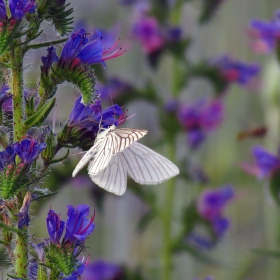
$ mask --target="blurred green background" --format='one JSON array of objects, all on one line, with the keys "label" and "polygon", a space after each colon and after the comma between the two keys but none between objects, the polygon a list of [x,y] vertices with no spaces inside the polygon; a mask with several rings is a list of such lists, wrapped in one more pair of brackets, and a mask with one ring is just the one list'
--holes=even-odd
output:
[{"label": "blurred green background", "polygon": [[[259,61],[263,67],[258,90],[249,90],[232,85],[224,99],[226,103],[226,117],[221,127],[209,136],[208,140],[197,153],[190,155],[192,160],[202,167],[210,179],[209,187],[216,187],[230,183],[237,189],[237,195],[225,214],[231,219],[231,228],[217,247],[206,253],[221,265],[210,265],[185,254],[179,254],[174,257],[174,270],[173,279],[184,280],[195,278],[202,279],[210,274],[218,280],[248,279],[261,280],[269,280],[280,279],[280,269],[279,260],[258,255],[252,252],[252,248],[280,249],[280,211],[269,196],[266,182],[257,180],[243,172],[240,167],[241,162],[252,161],[250,150],[253,145],[259,144],[276,153],[279,146],[280,71],[274,54],[267,56],[257,56],[250,50],[247,30],[250,19],[255,18],[269,19],[280,6],[279,0],[225,0],[213,19],[201,28],[197,23],[201,1],[193,1],[183,6],[181,25],[185,36],[192,36],[193,42],[188,53],[192,62],[210,58],[225,53],[230,54],[239,59],[250,62]],[[45,178],[46,186],[62,189],[56,197],[44,202],[44,206],[31,214],[37,218],[32,225],[31,231],[36,233],[36,238],[47,237],[47,230],[44,222],[49,205],[65,219],[68,204],[77,205],[83,203],[89,204],[92,209],[96,209],[95,231],[87,243],[88,248],[84,255],[90,254],[92,260],[100,258],[132,267],[139,267],[147,279],[159,279],[160,262],[159,257],[162,235],[161,225],[154,220],[146,231],[140,234],[135,229],[140,217],[148,208],[128,190],[121,198],[107,193],[102,211],[98,209],[93,197],[93,184],[85,177],[85,187],[76,187],[77,183],[70,178],[74,167],[82,155],[73,155],[66,163],[57,165],[55,171],[57,175],[56,180]],[[158,91],[162,92],[162,100],[168,100],[171,95],[172,74],[170,71],[171,57],[167,55],[163,56],[158,71],[154,72],[148,66],[147,61],[138,44],[134,42],[129,34],[133,17],[131,8],[121,6],[117,0],[82,0],[72,2],[76,22],[83,20],[92,28],[104,29],[109,28],[118,23],[121,40],[127,47],[128,51],[122,56],[107,63],[106,73],[110,76],[117,76],[137,86],[141,87],[147,77],[151,77]],[[141,101],[123,105],[129,110],[129,114],[137,113],[136,117],[126,122],[125,126],[136,127],[150,131],[142,142],[149,146],[159,140],[161,135],[157,113],[152,103]],[[78,95],[75,89],[69,85],[63,85],[59,87],[57,108],[54,112],[56,128],[60,122],[65,122]],[[186,184],[180,177],[177,181],[175,210],[173,225],[175,231],[178,227],[176,220],[180,214],[181,207],[185,205],[200,192],[203,186],[193,183]],[[207,82],[201,79],[194,79],[181,93],[181,99],[187,102],[201,96],[209,96],[211,91]],[[255,125],[265,125],[268,129],[268,135],[263,139],[237,141],[236,136],[240,131],[247,129]],[[39,65],[31,65],[26,71],[26,81],[29,86],[34,86]],[[29,51],[26,59],[26,63],[38,63],[44,51]],[[178,160],[186,147],[186,138],[183,133],[178,140],[177,156]],[[160,199],[164,189],[162,185],[152,186]],[[153,146],[154,149],[166,155],[164,150]],[[46,26],[46,32],[50,37],[51,31]]]}]

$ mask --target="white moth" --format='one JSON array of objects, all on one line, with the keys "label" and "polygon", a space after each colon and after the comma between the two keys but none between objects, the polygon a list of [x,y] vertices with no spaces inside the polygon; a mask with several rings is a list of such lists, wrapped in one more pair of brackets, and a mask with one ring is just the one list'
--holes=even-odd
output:
[{"label": "white moth", "polygon": [[84,155],[77,165],[72,174],[73,178],[88,162],[88,173],[93,182],[102,188],[117,195],[121,195],[125,192],[127,183],[127,174],[135,181],[141,184],[157,184],[169,179],[179,174],[179,168],[166,158],[145,146],[137,142],[141,138],[147,134],[146,130],[127,128],[121,128],[117,129],[114,125],[103,131],[97,135],[95,142],[92,148],[88,151]]}]

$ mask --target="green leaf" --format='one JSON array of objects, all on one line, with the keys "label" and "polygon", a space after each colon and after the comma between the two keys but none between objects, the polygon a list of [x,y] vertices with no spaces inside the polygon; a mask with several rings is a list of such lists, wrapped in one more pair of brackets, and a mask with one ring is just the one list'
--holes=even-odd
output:
[{"label": "green leaf", "polygon": [[67,159],[67,158],[69,154],[70,150],[68,149],[66,154],[64,154],[66,155],[60,158],[56,159],[55,159],[49,162],[51,164],[58,163],[66,159]]},{"label": "green leaf", "polygon": [[55,104],[56,98],[54,98],[52,99],[38,110],[35,114],[28,119],[26,121],[24,124],[26,127],[28,129],[35,126],[41,126],[47,117],[54,106]]},{"label": "green leaf", "polygon": [[278,258],[279,260],[280,256],[280,251],[274,251],[266,249],[259,248],[255,248],[251,250],[256,253],[261,255],[265,255],[271,257]]},{"label": "green leaf", "polygon": [[18,279],[25,280],[29,280],[26,278],[21,278],[23,277],[19,278],[19,277],[8,274],[6,275],[13,279]]}]

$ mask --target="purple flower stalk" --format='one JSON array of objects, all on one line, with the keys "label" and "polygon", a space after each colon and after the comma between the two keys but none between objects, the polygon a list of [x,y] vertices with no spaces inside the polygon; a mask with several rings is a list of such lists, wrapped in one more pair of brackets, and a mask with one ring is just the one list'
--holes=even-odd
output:
[{"label": "purple flower stalk", "polygon": [[6,149],[1,152],[0,153],[0,170],[2,170],[9,164],[15,164],[15,158],[16,154],[14,148],[12,146],[8,146]]},{"label": "purple flower stalk", "polygon": [[98,30],[94,33],[88,38],[85,30],[81,29],[77,32],[72,34],[68,40],[65,44],[63,49],[61,55],[59,63],[60,65],[66,62],[70,62],[72,67],[78,66],[82,64],[89,64],[102,63],[105,67],[105,61],[111,59],[121,56],[125,52],[121,48],[117,48],[118,41],[109,48],[104,47],[102,41],[102,34]]},{"label": "purple flower stalk", "polygon": [[261,54],[267,54],[274,50],[279,44],[280,40],[280,10],[278,10],[270,21],[264,21],[259,19],[255,19],[251,21],[250,25],[249,34],[253,39],[252,48],[256,53]]},{"label": "purple flower stalk", "polygon": [[86,265],[85,268],[84,272],[82,276],[82,280],[112,280],[123,279],[119,277],[123,276],[122,275],[122,271],[121,267],[115,264],[102,260],[97,260],[93,262]]},{"label": "purple flower stalk", "polygon": [[85,105],[81,102],[83,98],[79,97],[76,101],[68,119],[68,126],[72,127],[76,127],[85,128],[93,132],[97,133],[100,127],[107,128],[112,125],[118,125],[118,121],[116,117],[123,115],[123,111],[120,106],[114,105],[102,111],[102,108],[100,104],[100,100],[96,100],[94,104],[89,105]]},{"label": "purple flower stalk", "polygon": [[66,224],[66,233],[63,239],[67,242],[75,242],[79,241],[83,242],[93,231],[95,226],[93,223],[94,219],[94,215],[89,219],[85,218],[89,215],[89,210],[90,212],[89,206],[85,205],[78,205],[75,209],[72,205],[68,205],[68,212],[67,214],[68,218]]},{"label": "purple flower stalk", "polygon": [[242,166],[243,170],[250,174],[255,176],[260,179],[271,175],[275,172],[280,171],[280,156],[278,155],[274,155],[263,148],[264,147],[258,146],[256,146],[252,148],[252,152],[255,159],[255,164],[251,165],[243,162]]},{"label": "purple flower stalk", "polygon": [[217,219],[221,217],[225,208],[229,202],[233,199],[234,195],[234,189],[230,186],[225,186],[215,190],[211,189],[205,190],[200,196],[197,205],[197,209],[199,214],[205,219],[211,221],[217,221]]},{"label": "purple flower stalk", "polygon": [[6,7],[4,1],[5,0],[0,0],[0,20],[5,20],[7,18],[6,11]]},{"label": "purple flower stalk", "polygon": [[51,209],[50,209],[48,213],[46,221],[47,225],[47,229],[51,240],[53,243],[59,243],[60,240],[64,230],[65,224],[65,222],[61,220],[60,221],[60,216],[57,214]]},{"label": "purple flower stalk", "polygon": [[25,15],[27,13],[34,13],[35,11],[35,0],[9,0],[9,5],[11,13],[13,19],[17,20],[21,20]]},{"label": "purple flower stalk", "polygon": [[19,156],[23,163],[30,165],[37,157],[46,147],[46,143],[42,143],[38,144],[37,141],[28,139],[25,139],[20,142],[16,142],[14,145],[14,149],[15,149],[17,155]]},{"label": "purple flower stalk", "polygon": [[164,37],[160,28],[158,21],[155,17],[145,16],[147,15],[142,15],[134,24],[132,28],[132,33],[135,38],[139,41],[142,47],[144,53],[149,54],[162,49],[164,47],[165,43]]},{"label": "purple flower stalk", "polygon": [[189,106],[183,106],[179,108],[178,117],[180,124],[185,128],[188,133],[188,143],[190,147],[194,149],[199,147],[202,142],[206,139],[207,132],[214,129],[222,122],[224,113],[224,108],[223,104],[220,100],[216,100],[208,102],[204,100],[197,102],[193,105]]},{"label": "purple flower stalk", "polygon": [[260,67],[258,64],[254,63],[249,64],[242,61],[235,60],[230,57],[226,55],[224,55],[214,61],[213,60],[213,65],[219,68],[224,79],[229,83],[238,83],[239,85],[246,86],[250,86],[254,78],[258,75],[260,71]]}]

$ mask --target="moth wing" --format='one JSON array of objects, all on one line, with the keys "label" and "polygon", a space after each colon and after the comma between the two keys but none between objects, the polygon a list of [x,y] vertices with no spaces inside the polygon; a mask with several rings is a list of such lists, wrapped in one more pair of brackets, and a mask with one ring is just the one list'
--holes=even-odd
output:
[{"label": "moth wing", "polygon": [[156,184],[161,183],[179,174],[179,168],[169,160],[163,156],[154,151],[147,147],[137,142],[132,144],[121,153],[119,154],[121,159],[121,163],[125,166],[125,170],[127,171],[129,176],[135,181],[141,184]]},{"label": "moth wing", "polygon": [[127,175],[125,170],[125,166],[120,162],[120,154],[113,155],[109,163],[106,168],[101,171],[96,175],[89,174],[90,177],[93,182],[102,188],[110,192],[120,196],[121,195],[125,192],[127,183]]}]

